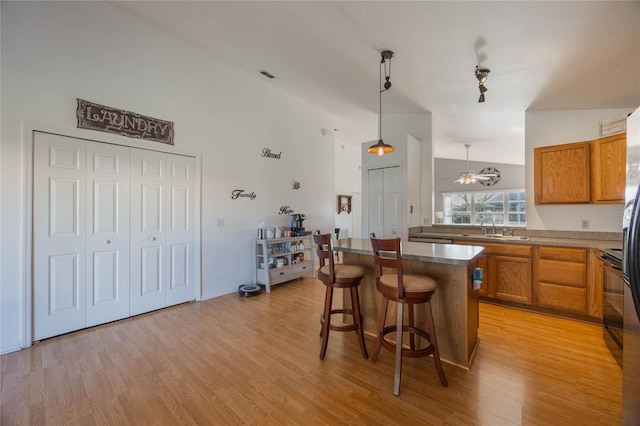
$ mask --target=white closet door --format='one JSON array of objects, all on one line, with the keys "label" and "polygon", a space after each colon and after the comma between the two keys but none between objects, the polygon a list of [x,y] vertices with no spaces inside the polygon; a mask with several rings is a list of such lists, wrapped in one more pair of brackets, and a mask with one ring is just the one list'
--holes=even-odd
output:
[{"label": "white closet door", "polygon": [[195,300],[196,291],[195,286],[195,159],[191,157],[167,154],[167,185],[169,193],[167,235],[168,274],[167,305],[172,305],[188,301]]},{"label": "white closet door", "polygon": [[167,306],[166,289],[167,264],[166,245],[166,236],[167,222],[165,214],[165,207],[167,197],[166,174],[167,167],[165,154],[156,152],[136,149],[131,149],[131,217],[130,242],[131,254],[130,277],[130,314],[135,315],[161,308]]},{"label": "white closet door", "polygon": [[368,229],[369,233],[374,233],[379,238],[384,238],[384,172],[382,168],[368,171]]},{"label": "white closet door", "polygon": [[388,238],[394,238],[401,237],[400,224],[401,224],[402,188],[402,182],[399,167],[390,167],[384,169],[384,235]]},{"label": "white closet door", "polygon": [[112,321],[130,316],[129,315],[129,148],[102,143],[87,142],[87,266],[86,323],[87,327]]},{"label": "white closet door", "polygon": [[34,340],[39,340],[85,327],[86,227],[86,141],[39,132],[35,132],[34,154],[33,199],[33,280]]}]

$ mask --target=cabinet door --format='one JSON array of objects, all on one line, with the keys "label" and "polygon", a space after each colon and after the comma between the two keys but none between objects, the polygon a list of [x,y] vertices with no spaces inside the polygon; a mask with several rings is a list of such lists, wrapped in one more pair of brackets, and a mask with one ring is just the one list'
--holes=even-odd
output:
[{"label": "cabinet door", "polygon": [[622,133],[592,141],[592,203],[624,203],[625,199],[624,194],[626,183],[626,133]]},{"label": "cabinet door", "polygon": [[490,284],[489,293],[496,292],[492,296],[496,298],[520,303],[531,304],[531,288],[531,259],[494,255],[489,258],[489,280]]},{"label": "cabinet door", "polygon": [[534,195],[536,204],[555,203],[589,203],[591,199],[590,142],[575,143],[544,147],[534,148]]}]

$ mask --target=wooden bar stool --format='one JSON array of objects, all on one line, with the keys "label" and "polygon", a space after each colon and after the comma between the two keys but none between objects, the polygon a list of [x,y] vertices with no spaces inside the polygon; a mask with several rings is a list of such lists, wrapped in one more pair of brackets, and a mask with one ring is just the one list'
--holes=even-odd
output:
[{"label": "wooden bar stool", "polygon": [[[368,355],[365,343],[359,302],[358,287],[364,275],[364,270],[361,266],[336,264],[334,260],[334,252],[331,238],[331,234],[314,234],[313,238],[317,248],[317,252],[320,265],[317,274],[318,279],[326,286],[326,292],[324,310],[320,317],[322,344],[320,354],[320,359],[324,359],[326,353],[330,330],[343,332],[350,331],[356,331],[363,356],[366,360]],[[352,309],[332,309],[333,293],[334,288],[350,290]],[[335,325],[331,324],[331,317],[334,314],[352,315],[353,320],[352,324]]]},{"label": "wooden bar stool", "polygon": [[[402,356],[415,357],[423,357],[433,354],[436,371],[443,386],[449,386],[441,364],[430,302],[431,297],[434,293],[437,286],[436,282],[428,276],[404,274],[401,258],[401,242],[399,238],[391,239],[377,239],[372,236],[371,241],[374,254],[374,267],[376,279],[376,287],[383,297],[379,318],[376,346],[371,360],[375,363],[381,347],[396,352],[396,358],[394,388],[394,394],[399,395],[400,389],[402,360]],[[418,304],[424,304],[426,311],[426,331],[415,326],[414,308]],[[390,300],[397,303],[397,319],[395,325],[385,326],[388,306]],[[404,304],[408,305],[408,325],[403,325]],[[409,333],[409,347],[403,347],[403,333]],[[416,336],[423,337],[428,345],[416,345]],[[384,336],[390,333],[396,333],[396,342],[391,341]],[[394,274],[381,268],[395,269]]]}]

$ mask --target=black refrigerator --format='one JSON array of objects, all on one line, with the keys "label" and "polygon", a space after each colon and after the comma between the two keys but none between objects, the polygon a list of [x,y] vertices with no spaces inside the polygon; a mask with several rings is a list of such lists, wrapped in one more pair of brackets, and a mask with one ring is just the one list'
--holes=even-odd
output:
[{"label": "black refrigerator", "polygon": [[623,356],[623,425],[635,426],[640,425],[640,107],[627,117],[627,177],[625,193],[625,204],[622,227],[623,241],[624,313],[623,311],[624,333]]}]

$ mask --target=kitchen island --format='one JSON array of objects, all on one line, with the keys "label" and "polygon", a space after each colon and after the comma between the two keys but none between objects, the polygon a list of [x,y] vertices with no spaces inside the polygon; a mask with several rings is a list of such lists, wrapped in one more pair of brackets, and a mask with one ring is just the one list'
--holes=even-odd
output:
[{"label": "kitchen island", "polygon": [[[472,289],[472,273],[477,264],[477,257],[482,251],[483,247],[451,244],[438,244],[402,242],[404,273],[428,275],[437,282],[438,286],[431,301],[441,360],[469,370],[478,344],[478,292]],[[343,264],[361,265],[366,272],[359,289],[361,310],[364,317],[364,329],[366,334],[376,336],[378,315],[382,298],[376,288],[373,264],[373,253],[370,240],[350,238],[336,241],[335,249],[342,252]],[[417,325],[424,328],[424,309],[416,309]],[[391,302],[387,321],[395,321],[395,306]],[[350,305],[350,301],[345,293],[345,305]]]}]

